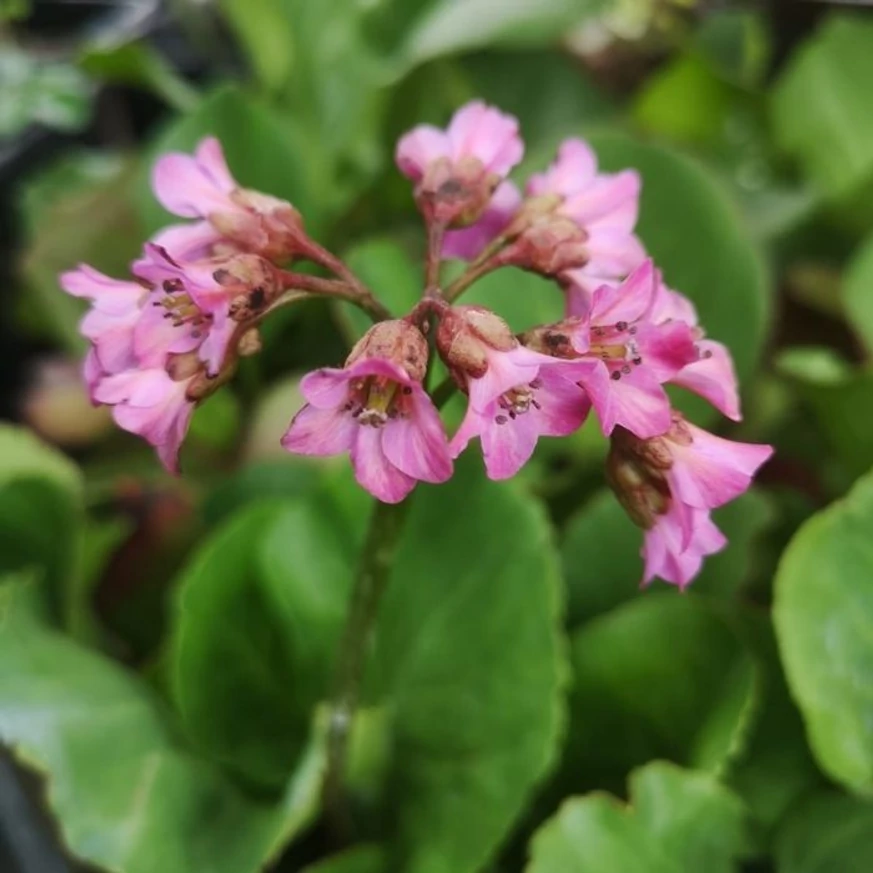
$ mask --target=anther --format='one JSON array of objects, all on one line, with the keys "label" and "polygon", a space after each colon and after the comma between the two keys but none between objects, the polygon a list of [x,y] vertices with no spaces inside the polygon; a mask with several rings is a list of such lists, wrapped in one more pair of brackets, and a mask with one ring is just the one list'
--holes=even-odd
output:
[{"label": "anther", "polygon": [[495,418],[495,422],[500,425],[507,423],[507,417],[501,414],[502,415],[497,415]]},{"label": "anther", "polygon": [[615,329],[618,331],[625,331],[628,327],[628,323],[625,321],[620,321],[615,324]]},{"label": "anther", "polygon": [[621,377],[621,373],[618,370],[614,371],[610,374],[610,378],[614,381],[618,381]]}]

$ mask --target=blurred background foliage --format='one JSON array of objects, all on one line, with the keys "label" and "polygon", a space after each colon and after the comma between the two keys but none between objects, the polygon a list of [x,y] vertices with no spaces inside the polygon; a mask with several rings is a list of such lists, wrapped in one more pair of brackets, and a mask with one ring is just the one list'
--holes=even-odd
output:
[{"label": "blurred background foliage", "polygon": [[[247,873],[262,868],[313,873],[648,873],[745,870],[814,873],[873,870],[873,447],[873,21],[857,4],[688,0],[201,0],[57,3],[0,0],[0,179],[4,318],[1,341],[4,416],[0,446],[0,731],[19,763],[0,762],[0,867],[25,873],[104,869],[133,873]],[[150,450],[89,405],[78,379],[80,302],[59,292],[56,273],[83,260],[120,277],[146,237],[169,221],[148,189],[154,156],[216,134],[240,183],[293,201],[315,237],[343,255],[397,313],[417,299],[423,243],[409,188],[391,161],[397,135],[420,121],[442,124],[459,104],[477,96],[519,116],[528,148],[520,176],[545,164],[563,136],[590,138],[605,168],[638,167],[644,180],[639,232],[672,286],[692,297],[710,334],[732,347],[744,392],[745,422],[727,429],[702,405],[676,398],[703,425],[778,449],[756,489],[715,516],[731,540],[683,597],[660,584],[640,593],[639,534],[602,486],[603,442],[591,426],[566,441],[545,441],[516,483],[486,483],[476,457],[465,458],[450,486],[421,487],[381,615],[351,762],[360,843],[341,854],[319,819],[325,696],[369,499],[352,484],[345,462],[315,464],[285,456],[277,442],[299,402],[296,384],[302,370],[339,361],[363,325],[357,311],[311,303],[284,310],[265,325],[265,350],[197,412],[178,481],[161,474]],[[508,270],[485,279],[468,297],[498,309],[517,329],[558,316],[561,296],[536,276]]]}]

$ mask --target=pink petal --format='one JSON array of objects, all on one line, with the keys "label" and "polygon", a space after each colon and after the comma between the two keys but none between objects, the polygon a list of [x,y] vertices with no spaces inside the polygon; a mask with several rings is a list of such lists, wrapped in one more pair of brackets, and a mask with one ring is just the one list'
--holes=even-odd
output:
[{"label": "pink petal", "polygon": [[633,170],[626,170],[616,174],[600,174],[590,184],[571,195],[565,201],[561,210],[583,228],[587,228],[595,222],[603,222],[606,226],[629,233],[635,226],[638,214],[641,181],[638,173]]},{"label": "pink petal", "polygon": [[691,300],[684,295],[667,287],[663,282],[659,282],[654,305],[651,314],[652,320],[656,323],[662,323],[669,320],[681,321],[693,327],[698,325],[699,321],[695,307]]},{"label": "pink petal", "polygon": [[618,424],[643,439],[664,434],[671,425],[670,401],[655,377],[642,366],[632,368],[630,373],[621,375],[621,379],[613,380],[606,365],[601,361],[586,361],[588,372],[579,380],[589,395],[599,418],[604,435],[609,435]]},{"label": "pink petal", "polygon": [[586,245],[590,261],[579,271],[585,274],[606,276],[612,278],[622,277],[639,267],[645,261],[646,255],[645,250],[640,240],[630,232],[608,228],[593,227],[589,230]]},{"label": "pink petal", "polygon": [[345,402],[348,396],[350,376],[348,370],[336,368],[322,368],[305,375],[300,383],[300,390],[304,398],[316,408],[332,410]]},{"label": "pink petal", "polygon": [[737,378],[730,353],[723,344],[710,340],[703,340],[697,343],[702,356],[698,360],[685,366],[671,381],[703,397],[724,415],[735,421],[739,421],[741,417]]},{"label": "pink petal", "polygon": [[357,481],[374,496],[386,503],[397,503],[404,499],[415,485],[416,480],[402,472],[389,461],[382,449],[382,434],[380,429],[368,426],[359,426],[357,430],[355,439],[351,449],[351,460]]},{"label": "pink petal", "polygon": [[597,170],[597,162],[595,154],[588,144],[580,139],[567,139],[559,147],[556,161],[543,173],[532,176],[525,189],[529,195],[536,196],[549,193],[554,193],[567,197],[588,186],[594,178]]},{"label": "pink petal", "polygon": [[182,443],[187,432],[194,409],[194,404],[187,404],[174,419],[165,441],[156,447],[158,457],[167,471],[173,474],[179,474],[178,454]]},{"label": "pink petal", "polygon": [[147,292],[143,286],[136,282],[116,280],[103,274],[86,264],[80,264],[76,269],[62,273],[59,278],[60,285],[68,293],[77,297],[82,297],[92,300],[96,308],[107,315],[125,315],[138,308],[139,302]]},{"label": "pink petal", "polygon": [[235,211],[240,210],[195,158],[181,153],[169,153],[160,158],[155,165],[152,176],[152,186],[157,199],[169,212],[183,217],[194,218],[206,218],[214,212]]},{"label": "pink petal", "polygon": [[591,324],[605,327],[623,321],[631,324],[640,320],[649,312],[653,304],[657,288],[656,281],[657,277],[653,262],[649,258],[639,266],[619,285],[604,284],[594,292],[591,307]]},{"label": "pink petal", "polygon": [[644,324],[639,327],[636,336],[637,347],[644,366],[654,375],[658,382],[664,383],[671,380],[688,365],[697,360],[699,353],[695,341],[693,329],[683,322],[670,322],[659,326]]},{"label": "pink petal", "polygon": [[416,182],[421,181],[429,164],[443,157],[449,157],[451,152],[451,145],[445,132],[430,125],[420,125],[403,136],[398,142],[395,154],[395,161],[400,171],[406,176]]},{"label": "pink petal", "polygon": [[471,379],[469,388],[471,405],[478,409],[483,409],[503,393],[516,386],[528,384],[535,379],[541,365],[554,363],[554,359],[521,346],[507,351],[493,350],[488,356],[488,369],[480,379]]},{"label": "pink petal", "polygon": [[687,504],[699,508],[715,508],[737,497],[748,489],[752,477],[761,465],[767,461],[773,452],[772,446],[735,442],[718,437],[686,422],[693,438],[691,445],[685,446],[672,443],[671,447],[674,463],[668,474],[672,493]]},{"label": "pink petal", "polygon": [[[514,419],[508,419],[502,424],[497,423],[496,416],[485,422],[480,435],[487,476],[493,480],[502,480],[514,476],[533,454],[540,432],[536,418],[529,413],[519,415]],[[499,412],[495,404],[494,413]]]},{"label": "pink petal", "polygon": [[350,414],[341,408],[319,409],[307,403],[294,417],[281,441],[282,446],[291,453],[315,456],[329,456],[343,453],[351,449],[358,429],[361,427]]},{"label": "pink petal", "polygon": [[471,156],[480,160],[487,171],[503,176],[520,161],[523,155],[523,144],[518,134],[518,120],[478,101],[473,101],[455,112],[446,133],[451,144],[452,156],[455,161]]},{"label": "pink petal", "polygon": [[[153,237],[151,243],[165,250],[177,261],[192,261],[210,257],[214,246],[223,239],[221,235],[217,233],[208,221],[199,221],[187,224],[172,225],[162,230]],[[137,267],[139,261],[134,264],[132,272],[139,274]]]},{"label": "pink petal", "polygon": [[[539,409],[532,409],[525,414],[535,418],[540,434],[551,436],[565,436],[578,430],[586,419],[592,405],[587,394],[579,386],[573,369],[557,365],[552,367],[546,366],[541,369],[538,378],[542,385],[536,392],[535,399],[540,405]],[[573,375],[569,378],[562,373],[562,369],[568,369]]]},{"label": "pink petal", "polygon": [[195,157],[204,175],[208,177],[214,186],[225,193],[230,193],[239,187],[229,171],[221,144],[216,137],[207,137],[200,142],[195,152]]},{"label": "pink petal", "polygon": [[[479,436],[488,419],[484,413],[476,410],[470,402],[468,404],[464,419],[449,444],[451,458],[457,458],[473,438]],[[486,407],[492,417],[496,412],[494,403]]]},{"label": "pink petal", "polygon": [[99,403],[94,396],[95,388],[105,374],[95,349],[93,348],[87,352],[83,362],[82,375],[88,389],[92,404],[97,405]]},{"label": "pink petal", "polygon": [[153,301],[149,301],[133,328],[133,352],[140,367],[164,367],[167,355],[171,353],[181,354],[197,348],[201,341],[192,335],[191,325],[175,325],[172,319],[165,318],[166,310],[162,307],[150,305]]},{"label": "pink petal", "polygon": [[412,394],[413,413],[408,417],[389,420],[382,430],[382,449],[389,462],[407,475],[419,480],[437,483],[448,480],[452,475],[453,467],[445,432],[438,413],[430,399],[421,389]]}]

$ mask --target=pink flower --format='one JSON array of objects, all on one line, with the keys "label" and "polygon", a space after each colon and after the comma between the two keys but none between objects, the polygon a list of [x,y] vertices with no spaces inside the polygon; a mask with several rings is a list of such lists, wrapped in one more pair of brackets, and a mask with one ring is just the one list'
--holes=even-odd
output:
[{"label": "pink flower", "polygon": [[468,378],[469,403],[465,417],[451,442],[452,457],[457,457],[474,437],[480,438],[487,475],[495,481],[512,477],[531,457],[540,436],[565,436],[580,428],[588,413],[591,404],[579,386],[575,363],[556,359],[518,345],[508,350],[490,349],[487,354],[487,369],[481,377]]},{"label": "pink flower", "polygon": [[709,511],[734,499],[747,490],[756,471],[772,454],[771,446],[728,441],[687,423],[680,414],[673,412],[671,426],[663,436],[642,440],[621,427],[614,433],[607,468],[610,485],[633,520],[647,531],[643,553],[646,561],[644,585],[656,575],[683,588],[700,569],[703,557],[720,549],[727,541],[709,517]]},{"label": "pink flower", "polygon": [[188,399],[187,392],[194,375],[176,382],[164,368],[156,367],[147,369],[132,369],[102,378],[94,388],[94,397],[98,402],[111,405],[113,417],[118,425],[125,430],[140,435],[156,448],[158,456],[168,471],[178,473],[178,453],[188,427],[195,403]]},{"label": "pink flower", "polygon": [[457,110],[445,131],[430,125],[420,125],[406,134],[399,140],[396,151],[396,162],[401,172],[415,182],[421,182],[432,165],[442,159],[454,166],[463,161],[475,161],[483,174],[503,177],[522,159],[524,148],[518,130],[517,119],[479,101],[473,101]]},{"label": "pink flower", "polygon": [[387,503],[398,503],[410,492],[418,480],[436,483],[446,481],[452,475],[452,464],[444,431],[438,413],[418,380],[411,378],[404,368],[388,359],[363,357],[342,369],[321,369],[307,375],[301,382],[301,391],[308,403],[295,416],[281,442],[288,451],[306,455],[325,456],[349,452],[357,481],[377,498]]},{"label": "pink flower", "polygon": [[519,162],[523,154],[523,144],[518,134],[518,121],[477,100],[466,105],[456,112],[445,131],[429,125],[420,125],[399,139],[396,151],[396,162],[400,171],[414,182],[416,202],[428,223],[437,223],[447,227],[463,227],[479,220],[488,208],[493,208],[486,227],[497,223],[513,191],[505,189],[496,204],[492,196],[511,168]]},{"label": "pink flower", "polygon": [[642,263],[645,257],[644,247],[633,232],[637,219],[641,180],[635,170],[627,170],[614,174],[598,173],[596,156],[588,145],[580,139],[568,139],[559,147],[557,159],[546,172],[532,177],[527,186],[527,195],[534,197],[557,196],[561,200],[556,212],[573,220],[585,234],[588,259],[583,267],[567,271],[566,275],[571,289],[576,285],[589,289],[599,286],[604,280],[622,278]]},{"label": "pink flower", "polygon": [[116,280],[108,277],[86,264],[81,264],[75,269],[61,274],[59,281],[63,289],[71,295],[90,300],[93,308],[85,315],[80,324],[80,332],[93,343],[93,353],[87,361],[86,381],[91,385],[99,372],[114,373],[134,365],[133,336],[136,324],[142,312],[143,303],[149,292],[143,285],[136,282]]},{"label": "pink flower", "polygon": [[670,426],[670,404],[662,384],[674,378],[688,363],[698,358],[691,329],[682,322],[652,323],[651,314],[657,291],[658,276],[651,261],[646,261],[618,286],[603,285],[595,291],[586,317],[577,321],[577,326],[570,331],[572,346],[581,357],[577,363],[580,382],[588,393],[600,420],[603,433],[608,436],[619,425],[642,439],[663,434]]},{"label": "pink flower", "polygon": [[184,260],[210,256],[217,244],[231,242],[246,250],[274,258],[288,257],[297,252],[304,238],[300,215],[289,203],[262,193],[241,188],[230,173],[219,141],[212,136],[201,141],[193,156],[182,153],[170,153],[160,158],[154,167],[152,185],[157,199],[169,212],[182,217],[200,219],[195,225],[171,227],[161,233],[156,241],[176,258]]},{"label": "pink flower", "polygon": [[658,324],[665,324],[670,321],[686,324],[695,329],[697,354],[696,358],[671,377],[669,381],[700,395],[726,416],[738,422],[741,418],[738,384],[731,354],[724,344],[704,337],[694,305],[687,297],[660,283],[651,319]]},{"label": "pink flower", "polygon": [[482,252],[510,223],[521,203],[521,194],[512,182],[506,181],[499,185],[478,221],[467,227],[449,231],[445,234],[442,251],[444,257],[471,261],[476,259]]}]

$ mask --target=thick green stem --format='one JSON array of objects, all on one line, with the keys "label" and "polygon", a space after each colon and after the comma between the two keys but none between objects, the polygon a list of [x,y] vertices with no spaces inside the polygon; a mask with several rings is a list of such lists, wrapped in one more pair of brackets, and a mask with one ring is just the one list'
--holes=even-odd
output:
[{"label": "thick green stem", "polygon": [[410,501],[409,497],[398,504],[376,503],[371,516],[367,535],[359,564],[346,623],[338,654],[334,695],[331,704],[327,743],[327,765],[323,787],[323,803],[331,826],[339,842],[348,842],[352,836],[352,825],[345,782],[349,740],[354,717],[359,700],[365,663],[381,598],[387,584]]}]

